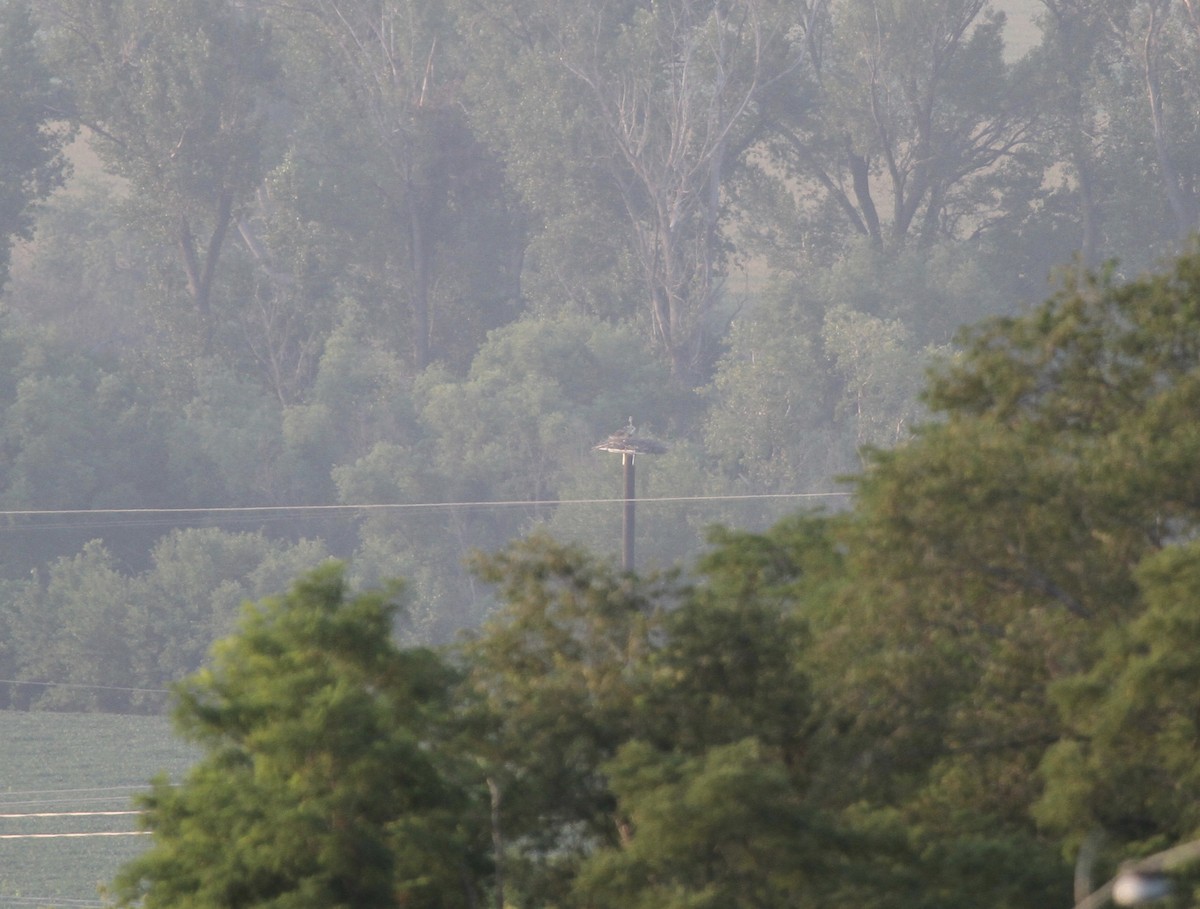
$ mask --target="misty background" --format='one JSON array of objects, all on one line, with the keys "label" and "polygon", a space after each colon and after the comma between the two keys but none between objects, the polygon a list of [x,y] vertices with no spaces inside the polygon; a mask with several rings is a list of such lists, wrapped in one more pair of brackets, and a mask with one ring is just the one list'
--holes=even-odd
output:
[{"label": "misty background", "polygon": [[461,567],[472,550],[491,551],[535,528],[613,555],[620,549],[620,460],[592,447],[629,420],[670,450],[638,461],[638,568],[668,567],[697,557],[713,524],[757,530],[802,507],[840,508],[865,446],[896,446],[923,417],[918,395],[928,364],[953,355],[959,327],[1017,311],[1050,295],[1064,270],[1107,269],[1132,277],[1180,250],[1198,224],[1200,23],[1191,5],[1147,0],[664,1],[540,0],[243,0],[0,1],[0,228],[6,237],[0,266],[0,679],[61,684],[0,686],[6,706],[156,711],[162,699],[140,693],[194,670],[246,601],[270,594],[328,555],[347,560],[356,586],[407,580],[406,639],[443,642],[489,614],[492,594]]}]

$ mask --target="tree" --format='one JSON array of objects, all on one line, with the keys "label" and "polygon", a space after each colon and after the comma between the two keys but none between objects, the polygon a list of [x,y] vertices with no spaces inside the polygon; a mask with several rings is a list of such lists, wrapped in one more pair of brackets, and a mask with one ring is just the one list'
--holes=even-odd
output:
[{"label": "tree", "polygon": [[1107,631],[1096,663],[1087,671],[1058,683],[1052,692],[1063,713],[1067,734],[1049,750],[1042,766],[1048,785],[1036,807],[1038,819],[1062,834],[1073,847],[1087,834],[1103,833],[1106,851],[1118,850],[1125,859],[1194,837],[1198,824],[1195,795],[1200,784],[1191,755],[1200,732],[1193,705],[1200,680],[1200,663],[1195,656],[1199,629],[1194,605],[1200,568],[1200,553],[1194,540],[1158,552],[1139,563],[1137,574],[1143,608],[1133,621]]},{"label": "tree", "polygon": [[1200,210],[1196,185],[1200,172],[1200,162],[1190,150],[1195,141],[1196,129],[1186,111],[1195,101],[1196,52],[1200,45],[1200,18],[1189,4],[1176,4],[1159,0],[1149,0],[1139,11],[1142,55],[1141,68],[1146,94],[1146,106],[1161,189],[1174,223],[1174,232],[1177,239],[1183,241],[1197,229]]},{"label": "tree", "polygon": [[[1041,180],[1040,164],[1027,150],[1038,115],[1027,68],[1003,61],[1002,15],[991,11],[987,0],[924,0],[914,3],[847,1],[817,4],[804,22],[805,39],[820,50],[806,58],[815,104],[787,93],[777,93],[767,111],[766,142],[770,192],[784,192],[797,203],[789,212],[808,246],[832,255],[851,237],[867,238],[875,245],[894,249],[911,240],[925,247],[945,238],[963,239],[980,235],[1002,222],[1026,217]],[[781,226],[788,237],[797,227]]]},{"label": "tree", "polygon": [[[150,553],[152,566],[128,579],[123,627],[134,654],[130,668],[140,686],[160,688],[200,669],[213,644],[233,632],[244,604],[285,588],[308,567],[328,558],[327,548],[317,541],[301,540],[295,544],[269,539],[262,533],[233,533],[214,528],[177,529],[157,540]],[[81,654],[76,658],[85,663],[89,655]]]},{"label": "tree", "polygon": [[580,314],[564,311],[548,317],[524,319],[491,333],[478,352],[464,380],[435,383],[433,374],[422,384],[423,419],[437,443],[438,462],[468,488],[490,488],[503,499],[538,501],[553,498],[564,466],[607,435],[628,416],[623,411],[631,399],[640,403],[638,422],[644,426],[666,424],[681,396],[671,394],[666,372],[635,333]]},{"label": "tree", "polygon": [[25,361],[12,399],[0,414],[0,447],[5,452],[6,469],[0,476],[0,494],[9,507],[101,507],[118,503],[129,505],[159,500],[170,487],[166,474],[166,454],[162,441],[165,415],[149,393],[130,378],[31,334],[25,338]]},{"label": "tree", "polygon": [[[1191,634],[1164,605],[1187,589],[1191,539],[1200,520],[1196,471],[1200,445],[1188,415],[1200,399],[1200,251],[1194,248],[1162,271],[1121,285],[1109,274],[1069,280],[1056,296],[1026,314],[991,321],[964,336],[964,352],[934,372],[925,400],[939,418],[922,426],[908,445],[873,453],[858,483],[857,508],[840,532],[854,584],[844,590],[840,628],[817,647],[822,685],[846,756],[837,775],[857,799],[898,809],[937,868],[972,836],[980,846],[1037,859],[1038,876],[1054,870],[1045,855],[1047,827],[1035,827],[1035,814],[1077,844],[1093,812],[1122,843],[1146,847],[1152,830],[1191,830],[1166,806],[1179,763],[1178,743],[1191,736],[1186,723],[1152,714],[1164,689],[1184,692],[1191,669],[1170,655]],[[1145,727],[1150,754],[1116,732]],[[1125,790],[1107,809],[1086,799]]]},{"label": "tree", "polygon": [[584,864],[574,888],[582,906],[630,906],[636,909],[698,909],[702,907],[768,907],[793,905],[812,892],[814,879],[822,868],[821,852],[828,847],[827,832],[815,823],[785,765],[753,739],[713,748],[698,757],[662,753],[641,743],[628,744],[606,768],[618,798],[627,839],[623,849],[599,851]]},{"label": "tree", "polygon": [[1106,39],[1111,31],[1103,16],[1088,4],[1061,0],[1041,0],[1048,14],[1044,29],[1043,47],[1057,77],[1050,83],[1051,99],[1046,127],[1060,145],[1064,162],[1073,172],[1075,186],[1072,190],[1079,224],[1079,238],[1077,247],[1083,268],[1095,268],[1100,242],[1102,205],[1099,196],[1099,149],[1096,140],[1101,116],[1088,89],[1092,76],[1103,67],[1104,54],[1112,44]]},{"label": "tree", "polygon": [[[927,255],[884,257],[864,248],[814,279],[774,282],[754,307],[734,321],[708,393],[704,429],[705,448],[733,489],[756,492],[824,489],[860,467],[859,452],[867,445],[890,446],[905,439],[920,407],[917,397],[921,377],[936,348],[919,344],[910,328],[916,306],[939,303],[932,286],[953,279],[924,266]],[[943,290],[943,299],[958,299]],[[901,318],[882,317],[895,311]],[[923,260],[915,269],[911,258]]]},{"label": "tree", "polygon": [[175,531],[159,539],[151,553],[152,566],[137,574],[123,570],[112,550],[129,544],[127,534],[114,534],[111,540],[92,539],[76,554],[60,557],[34,569],[31,579],[11,585],[6,623],[15,646],[15,677],[31,684],[19,688],[23,703],[42,709],[88,709],[109,712],[162,711],[162,689],[171,681],[198,670],[212,644],[232,631],[242,603],[280,588],[304,567],[327,557],[325,547],[306,540],[294,545],[270,541],[260,534],[235,534],[209,528]]},{"label": "tree", "polygon": [[1149,267],[1158,255],[1176,255],[1198,223],[1197,178],[1200,167],[1194,152],[1195,126],[1188,112],[1196,105],[1196,49],[1200,36],[1200,19],[1193,4],[1143,0],[1106,3],[1089,0],[1041,0],[1047,12],[1042,49],[1050,102],[1046,107],[1053,155],[1067,166],[1069,178],[1055,188],[1049,213],[1067,205],[1077,221],[1078,247],[1084,267],[1094,267],[1103,258],[1116,256],[1129,268]]},{"label": "tree", "polygon": [[880,874],[865,837],[858,837],[828,797],[820,771],[825,759],[825,706],[814,693],[810,659],[813,626],[824,627],[833,592],[845,578],[828,519],[796,514],[763,533],[713,530],[708,551],[697,561],[691,584],[675,607],[664,612],[645,661],[632,737],[603,768],[614,794],[621,835],[617,845],[599,849],[581,866],[574,889],[583,905],[686,906],[760,906],[829,904],[844,880]]},{"label": "tree", "polygon": [[672,595],[631,577],[622,577],[611,563],[593,558],[579,547],[560,545],[539,534],[475,562],[480,579],[498,585],[502,608],[461,651],[467,668],[467,704],[474,704],[472,747],[485,770],[493,800],[493,834],[505,897],[539,904],[564,900],[581,861],[601,844],[616,844],[620,833],[612,815],[616,804],[601,767],[630,738],[635,721],[634,700],[661,608]]},{"label": "tree", "polygon": [[7,281],[12,240],[30,238],[33,226],[32,207],[63,182],[68,166],[62,149],[73,133],[61,123],[61,92],[55,87],[50,70],[43,62],[29,5],[19,0],[11,0],[0,5],[0,288]]},{"label": "tree", "polygon": [[615,176],[633,231],[634,247],[644,278],[654,339],[665,351],[674,376],[690,388],[703,373],[707,325],[717,301],[724,263],[721,225],[722,187],[750,132],[746,120],[763,85],[777,75],[770,70],[781,36],[776,33],[768,4],[748,2],[713,7],[684,0],[639,10],[622,26],[606,21],[603,9],[590,14],[579,23],[585,40],[560,52],[565,66],[586,85],[593,110],[620,169]]},{"label": "tree", "polygon": [[[472,550],[492,551],[502,547],[535,524],[556,518],[561,509],[549,503],[562,496],[573,472],[598,476],[600,465],[592,446],[625,420],[628,400],[640,401],[638,421],[644,425],[664,424],[669,414],[679,413],[668,371],[635,333],[577,313],[562,312],[539,319],[527,317],[491,332],[462,379],[431,369],[409,394],[398,388],[377,405],[380,413],[396,416],[411,397],[419,408],[420,428],[397,434],[334,468],[340,496],[348,505],[363,502],[473,502],[497,500],[528,505],[483,509],[460,506],[367,515],[361,525],[355,570],[410,578],[420,598],[412,617],[438,639],[449,639],[459,629],[476,625],[493,603],[460,570]],[[354,365],[360,370],[371,361],[361,356]],[[372,397],[365,388],[356,404]]]},{"label": "tree", "polygon": [[200,352],[210,353],[221,321],[213,308],[219,261],[230,230],[265,172],[264,135],[268,97],[277,75],[267,29],[229,2],[132,0],[110,3],[94,0],[55,0],[48,8],[56,38],[56,62],[73,93],[73,119],[91,128],[95,146],[111,169],[131,183],[130,204],[155,231],[163,244],[176,250],[191,308],[189,321]]},{"label": "tree", "polygon": [[718,361],[709,394],[704,429],[705,451],[716,460],[718,469],[741,487],[756,492],[811,488],[852,466],[846,447],[837,445],[830,418],[832,386],[822,345],[819,315],[806,310],[793,287],[771,286],[757,306],[732,324],[726,354]]},{"label": "tree", "polygon": [[345,232],[355,241],[356,291],[382,310],[378,315],[414,373],[441,359],[461,367],[487,330],[504,323],[519,311],[519,274],[512,269],[524,238],[508,207],[503,176],[495,157],[474,137],[458,93],[464,69],[459,39],[443,3],[396,0],[380,3],[357,0],[307,0],[278,11],[278,31],[289,39],[285,65],[294,114],[289,156],[297,178],[297,208],[304,218]]},{"label": "tree", "polygon": [[[508,72],[522,72],[548,85],[548,96],[563,107],[570,145],[547,148],[541,132],[507,136],[507,161],[534,198],[571,193],[576,186],[595,183],[613,214],[623,219],[626,255],[633,255],[639,282],[640,323],[670,364],[673,376],[689,389],[702,382],[712,357],[711,336],[728,252],[722,226],[723,188],[752,135],[757,100],[766,85],[796,63],[785,33],[788,26],[773,3],[749,0],[718,6],[686,0],[660,4],[548,4],[534,10],[488,7],[494,21],[521,19],[521,29],[509,33],[514,46]],[[520,98],[495,100],[491,103],[520,117]],[[564,154],[579,158],[592,173],[579,173],[579,163],[563,159]]]},{"label": "tree", "polygon": [[158,346],[153,321],[147,318],[153,299],[153,251],[146,249],[143,239],[114,206],[113,177],[76,174],[71,180],[68,191],[57,193],[37,209],[36,242],[29,249],[30,255],[6,286],[5,305],[25,323],[52,333],[57,347],[90,352],[121,353],[121,370],[129,375],[154,357],[152,351]]},{"label": "tree", "polygon": [[113,556],[97,539],[73,557],[57,559],[48,569],[44,588],[38,581],[28,581],[16,595],[12,631],[22,650],[20,676],[24,680],[49,683],[21,688],[21,704],[51,709],[127,712],[135,701],[135,654],[127,620],[128,580],[117,570]]},{"label": "tree", "polygon": [[476,713],[472,747],[486,767],[494,799],[494,832],[509,901],[559,904],[571,894],[584,905],[674,905],[686,897],[717,906],[743,890],[749,905],[773,904],[809,885],[808,875],[839,853],[833,826],[810,790],[820,712],[812,696],[804,658],[809,641],[803,608],[816,605],[839,568],[820,520],[796,519],[767,534],[716,534],[711,554],[700,565],[694,585],[670,576],[640,579],[573,547],[535,536],[475,563],[482,579],[498,585],[503,608],[461,652]]},{"label": "tree", "polygon": [[302,490],[293,487],[293,475],[282,436],[282,413],[276,400],[258,384],[237,374],[219,359],[197,360],[206,367],[195,379],[193,396],[176,413],[166,434],[172,474],[176,479],[176,488],[194,501],[236,503],[295,501],[305,496]]},{"label": "tree", "polygon": [[176,686],[175,726],[182,736],[202,749],[203,756],[180,787],[160,779],[142,800],[145,825],[154,835],[152,848],[121,870],[112,888],[119,906],[175,906],[181,898],[197,905],[328,907],[473,906],[481,866],[469,830],[460,825],[471,809],[454,764],[438,745],[452,674],[429,650],[398,650],[390,641],[394,604],[382,593],[347,594],[340,566],[328,564],[297,582],[287,594],[249,606],[237,632],[214,647],[211,665]]}]

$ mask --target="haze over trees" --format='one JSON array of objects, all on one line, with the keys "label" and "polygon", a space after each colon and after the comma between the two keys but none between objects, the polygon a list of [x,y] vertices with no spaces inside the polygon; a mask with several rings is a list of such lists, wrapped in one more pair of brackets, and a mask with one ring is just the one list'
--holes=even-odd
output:
[{"label": "haze over trees", "polygon": [[[893,447],[924,417],[917,393],[929,362],[955,352],[958,328],[1044,298],[1052,271],[1116,261],[1114,276],[1129,277],[1182,250],[1196,218],[1192,129],[1197,31],[1189,5],[1173,3],[1046,4],[1036,39],[1019,55],[1005,48],[1012,26],[984,0],[914,0],[901,6],[855,0],[621,3],[312,0],[299,5],[5,0],[0,39],[4,156],[5,243],[18,242],[0,316],[0,503],[6,511],[0,619],[13,639],[41,642],[4,653],[13,679],[153,687],[194,668],[208,641],[231,628],[230,602],[260,596],[314,555],[344,557],[354,585],[408,577],[412,599],[404,630],[414,641],[444,641],[487,616],[496,599],[461,563],[538,528],[601,553],[616,549],[620,509],[586,502],[616,495],[616,466],[590,447],[628,419],[671,446],[639,472],[639,560],[662,567],[695,558],[712,523],[758,531],[795,508],[802,493],[837,507],[868,446]],[[95,706],[94,696],[20,687],[6,694],[13,705]],[[71,648],[50,615],[72,616],[99,635],[83,660]],[[150,619],[170,660],[128,656]],[[189,576],[175,608],[159,609],[173,571]],[[76,172],[64,188],[66,142]]]}]

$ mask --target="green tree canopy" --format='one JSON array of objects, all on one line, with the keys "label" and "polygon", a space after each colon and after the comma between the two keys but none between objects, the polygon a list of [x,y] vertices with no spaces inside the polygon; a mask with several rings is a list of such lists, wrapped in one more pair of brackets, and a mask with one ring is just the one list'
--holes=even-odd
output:
[{"label": "green tree canopy", "polygon": [[1195,825],[1174,808],[1175,794],[1189,786],[1178,748],[1190,736],[1188,721],[1157,713],[1168,690],[1183,698],[1190,671],[1186,659],[1189,544],[1199,520],[1196,470],[1200,441],[1193,418],[1200,393],[1200,254],[1196,247],[1163,270],[1122,284],[1109,273],[1069,282],[1052,299],[1022,315],[994,320],[966,333],[963,354],[942,364],[929,385],[925,400],[937,414],[907,445],[873,453],[858,486],[857,506],[841,530],[852,581],[840,603],[839,632],[822,638],[818,693],[827,694],[856,772],[840,777],[861,798],[902,811],[909,829],[929,838],[921,851],[936,862],[953,861],[950,845],[970,833],[995,848],[1041,851],[1036,842],[1051,833],[1075,842],[1097,822],[1119,843],[1149,847],[1154,836],[1189,838]]},{"label": "green tree canopy", "polygon": [[289,593],[248,607],[237,632],[214,647],[211,665],[177,685],[174,718],[178,731],[204,753],[182,786],[159,780],[143,802],[145,825],[154,833],[153,847],[123,870],[113,886],[118,905],[156,907],[177,905],[307,907],[473,906],[480,864],[466,819],[470,802],[438,742],[452,676],[438,658],[427,650],[400,651],[390,642],[394,605],[384,593],[347,594],[340,566],[330,563],[297,582]]}]

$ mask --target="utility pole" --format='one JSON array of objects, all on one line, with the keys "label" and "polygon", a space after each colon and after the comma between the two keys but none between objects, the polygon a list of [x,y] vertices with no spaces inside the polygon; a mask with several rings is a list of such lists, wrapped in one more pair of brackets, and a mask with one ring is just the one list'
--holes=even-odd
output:
[{"label": "utility pole", "polygon": [[610,435],[607,439],[595,446],[594,450],[618,453],[622,455],[623,483],[622,565],[623,571],[630,572],[634,569],[635,513],[635,457],[636,453],[655,454],[666,452],[667,446],[656,440],[639,434],[630,416],[627,426]]}]

